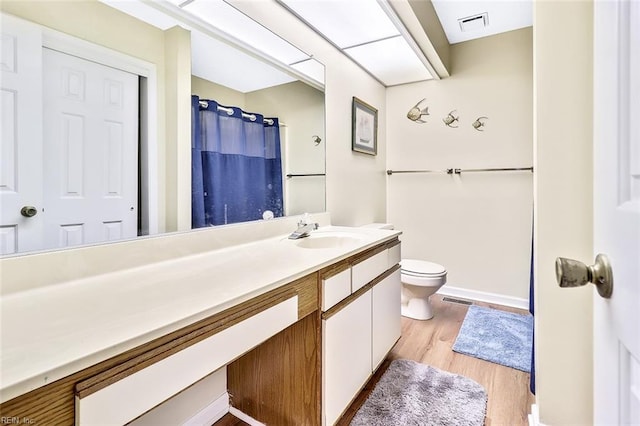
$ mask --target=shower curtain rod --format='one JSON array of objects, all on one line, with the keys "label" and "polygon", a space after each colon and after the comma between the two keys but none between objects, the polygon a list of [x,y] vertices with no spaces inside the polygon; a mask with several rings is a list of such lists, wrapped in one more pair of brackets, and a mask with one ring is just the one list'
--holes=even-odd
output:
[{"label": "shower curtain rod", "polygon": [[529,171],[533,172],[533,167],[523,167],[519,168],[489,168],[471,169],[449,168],[445,170],[386,170],[387,175],[406,173],[435,173],[458,174],[470,172],[491,172],[514,171]]},{"label": "shower curtain rod", "polygon": [[[233,114],[233,109],[231,108],[221,107],[223,106],[218,105],[216,109],[224,111],[231,115]],[[244,118],[248,118],[252,120],[250,121],[255,121],[257,117],[253,114],[248,114],[242,111],[242,115]],[[274,120],[266,118],[263,118],[263,122],[268,123],[266,124],[272,125],[274,124]],[[199,101],[200,106],[207,108],[208,106],[208,102],[206,101]]]}]

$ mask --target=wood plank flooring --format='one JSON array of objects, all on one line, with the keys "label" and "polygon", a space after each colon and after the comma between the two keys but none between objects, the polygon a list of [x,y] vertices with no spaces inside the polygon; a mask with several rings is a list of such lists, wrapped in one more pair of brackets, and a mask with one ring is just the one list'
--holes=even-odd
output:
[{"label": "wood plank flooring", "polygon": [[239,419],[231,414],[227,413],[223,418],[217,421],[214,425],[217,426],[250,426],[250,425],[242,420]]},{"label": "wood plank flooring", "polygon": [[[514,369],[453,352],[451,348],[468,309],[468,305],[442,301],[442,296],[436,295],[431,298],[436,313],[433,319],[426,321],[417,321],[402,317],[402,337],[377,372],[368,382],[337,424],[341,426],[348,426],[352,418],[368,396],[393,359],[409,359],[471,378],[481,384],[488,393],[488,402],[485,426],[521,426],[528,425],[527,416],[535,399],[529,390],[529,374]],[[228,426],[247,425],[229,414],[228,417],[215,424]],[[527,312],[517,309],[479,302],[473,304],[520,313]]]},{"label": "wood plank flooring", "polygon": [[[442,301],[442,296],[436,295],[431,298],[435,311],[435,317],[423,322],[402,317],[402,337],[393,349],[389,356],[347,410],[339,422],[339,426],[348,426],[350,422],[392,360],[397,359],[411,359],[447,371],[468,377],[483,385],[488,395],[487,412],[485,426],[498,426],[503,425],[516,426],[528,424],[527,416],[536,398],[529,392],[529,374],[524,372],[468,356],[456,353],[451,349],[467,311],[468,305]],[[518,309],[479,302],[473,302],[477,305],[486,306],[511,312],[523,313],[527,312]]]}]

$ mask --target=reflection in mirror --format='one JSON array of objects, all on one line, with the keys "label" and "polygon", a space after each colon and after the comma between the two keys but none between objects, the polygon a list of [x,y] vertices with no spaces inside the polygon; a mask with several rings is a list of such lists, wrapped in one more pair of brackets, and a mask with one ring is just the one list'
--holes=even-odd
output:
[{"label": "reflection in mirror", "polygon": [[[259,46],[234,36],[235,47],[227,40],[221,41],[221,32],[206,21],[204,16],[194,17],[189,10],[168,3],[103,1],[41,3],[43,2],[2,2],[2,144],[0,195],[0,254],[6,255],[119,240],[178,229],[169,224],[170,212],[181,209],[168,189],[172,184],[165,173],[178,161],[168,149],[171,140],[165,140],[165,110],[169,110],[171,98],[165,91],[176,77],[166,59],[167,35],[178,25],[190,31],[192,54],[191,94],[207,100],[278,119],[281,141],[282,215],[324,211],[324,67],[303,52],[301,57],[273,60],[278,55],[270,52],[271,62],[262,60]],[[206,3],[227,3],[197,0],[189,2],[191,10],[207,10]],[[212,56],[214,42],[225,47],[223,54]],[[222,70],[225,76],[218,76],[211,70]]]},{"label": "reflection in mirror", "polygon": [[193,168],[193,225],[198,227],[230,223],[272,217],[324,210],[324,146],[322,139],[324,104],[323,93],[301,82],[292,82],[243,94],[243,109],[238,108],[239,100],[232,102],[229,90],[219,91],[210,82],[193,77],[192,87],[194,93],[208,93],[203,98],[193,97],[195,130],[192,134],[195,149]]}]

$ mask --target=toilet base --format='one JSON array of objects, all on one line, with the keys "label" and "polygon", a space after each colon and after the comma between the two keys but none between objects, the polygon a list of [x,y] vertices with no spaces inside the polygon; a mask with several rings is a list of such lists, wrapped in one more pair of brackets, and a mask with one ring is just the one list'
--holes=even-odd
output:
[{"label": "toilet base", "polygon": [[429,301],[430,297],[420,298],[422,297],[415,297],[407,300],[403,300],[401,307],[401,314],[402,316],[418,320],[428,320],[434,317],[433,307]]}]

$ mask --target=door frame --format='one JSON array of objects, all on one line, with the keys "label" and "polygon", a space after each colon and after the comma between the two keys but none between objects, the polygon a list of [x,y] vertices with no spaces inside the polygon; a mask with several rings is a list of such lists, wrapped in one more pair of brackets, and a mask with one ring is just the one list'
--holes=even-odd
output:
[{"label": "door frame", "polygon": [[99,45],[71,36],[49,28],[40,26],[42,30],[42,47],[54,50],[134,74],[140,77],[139,143],[140,149],[139,155],[140,203],[140,219],[139,228],[142,235],[151,235],[159,233],[159,210],[158,129],[158,85],[156,65],[151,63]]}]

